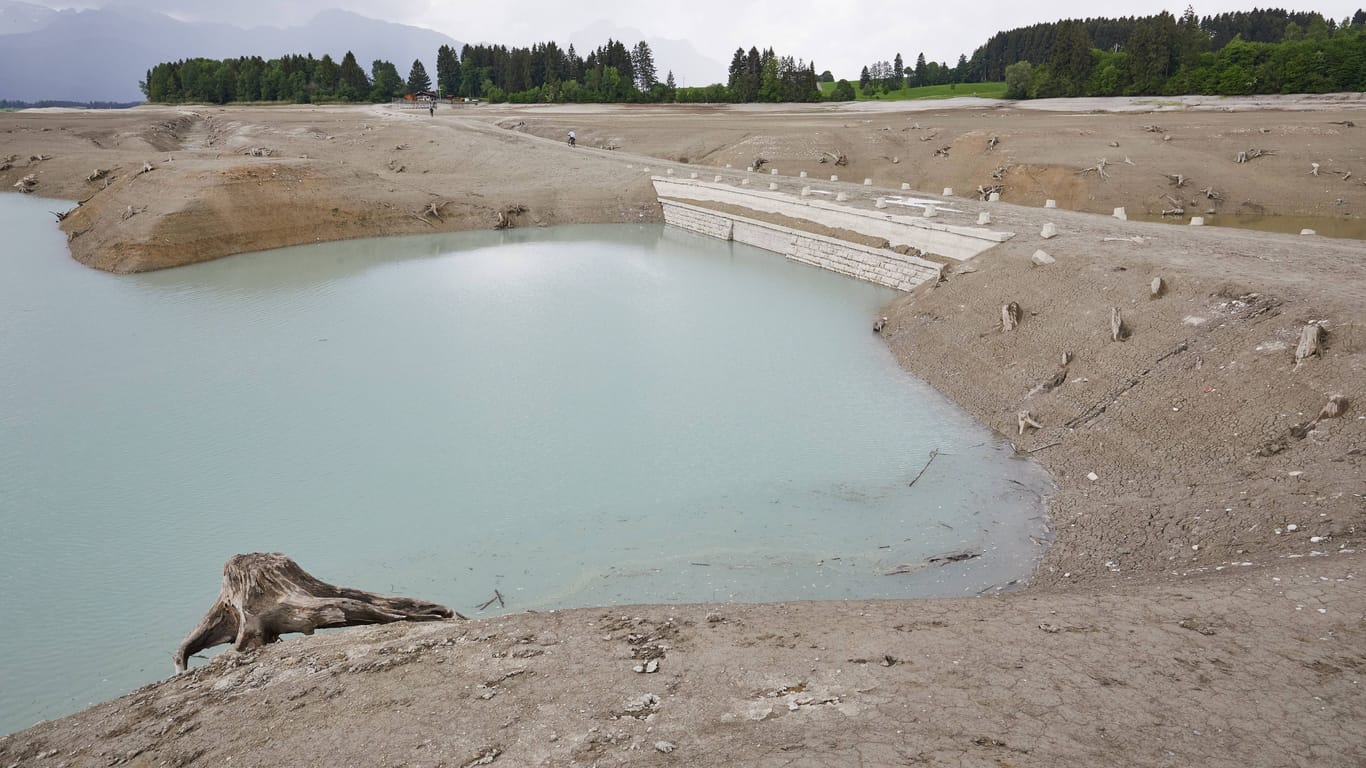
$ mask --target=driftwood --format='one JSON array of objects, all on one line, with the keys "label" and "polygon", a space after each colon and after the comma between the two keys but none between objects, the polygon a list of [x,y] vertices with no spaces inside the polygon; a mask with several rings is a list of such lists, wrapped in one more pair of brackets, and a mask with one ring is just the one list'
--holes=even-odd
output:
[{"label": "driftwood", "polygon": [[494,228],[496,230],[504,230],[514,227],[513,217],[526,212],[526,207],[521,205],[514,205],[497,212],[497,222]]},{"label": "driftwood", "polygon": [[1254,148],[1249,149],[1238,153],[1235,162],[1240,164],[1249,162],[1260,157],[1276,154],[1274,150],[1269,150]]},{"label": "driftwood", "polygon": [[935,459],[939,454],[939,450],[936,448],[929,453],[929,457],[926,463],[912,481],[910,482],[908,487],[913,487],[923,476]]},{"label": "driftwood", "polygon": [[189,657],[201,650],[232,642],[235,651],[245,652],[276,641],[282,635],[294,632],[311,634],[317,629],[388,623],[405,620],[433,621],[463,616],[444,606],[404,597],[393,597],[331,585],[313,577],[282,553],[253,553],[233,556],[225,563],[220,594],[211,608],[175,651],[173,659],[177,673],[186,671]]},{"label": "driftwood", "polygon": [[993,135],[988,139],[987,146],[987,152],[991,152],[998,145],[1000,140],[997,136]]},{"label": "driftwood", "polygon": [[1145,132],[1162,133],[1166,130],[1161,127],[1156,125],[1143,125],[1142,128]]},{"label": "driftwood", "polygon": [[108,169],[96,168],[86,177],[86,182],[93,182],[105,178],[110,172]]},{"label": "driftwood", "polygon": [[848,162],[847,154],[841,152],[837,154],[828,151],[822,153],[822,157],[818,160],[821,163],[833,162],[837,166],[847,166]]},{"label": "driftwood", "polygon": [[1207,187],[1200,190],[1202,194],[1204,194],[1207,199],[1212,200],[1221,200],[1223,196],[1212,187]]},{"label": "driftwood", "polygon": [[1004,186],[1000,184],[995,184],[986,186],[978,185],[977,192],[981,201],[989,201],[991,194],[1002,194],[1004,190]]},{"label": "driftwood", "polygon": [[1110,177],[1104,168],[1109,164],[1107,158],[1100,158],[1094,166],[1089,167],[1076,171],[1080,175],[1084,175],[1091,172],[1097,173],[1100,178],[1104,179]]},{"label": "driftwood", "polygon": [[992,171],[991,176],[993,180],[999,181],[1003,180],[1004,176],[1008,170],[1008,166],[1000,166]]},{"label": "driftwood", "polygon": [[1043,425],[1038,422],[1034,419],[1029,411],[1019,411],[1017,415],[1018,434],[1022,436],[1027,428],[1042,429]]},{"label": "driftwood", "polygon": [[1170,184],[1171,184],[1178,188],[1183,187],[1187,184],[1188,180],[1183,174],[1164,174],[1169,180]]},{"label": "driftwood", "polygon": [[1011,302],[1001,307],[1001,326],[1003,332],[1011,332],[1020,324],[1021,314],[1021,309],[1019,304],[1015,302]]},{"label": "driftwood", "polygon": [[951,145],[946,145],[934,150],[933,155],[934,156],[947,158],[951,149]]},{"label": "driftwood", "polygon": [[876,320],[873,325],[873,332],[881,334],[886,327],[889,321],[888,316],[882,316]]},{"label": "driftwood", "polygon": [[765,158],[760,156],[755,158],[751,164],[752,169],[755,171],[760,171],[769,161]]},{"label": "driftwood", "polygon": [[1319,176],[1320,167],[1321,167],[1320,163],[1312,162],[1311,165],[1310,175],[1317,177]]},{"label": "driftwood", "polygon": [[125,221],[147,210],[147,206],[136,206],[129,204],[120,215],[121,220]]},{"label": "driftwood", "polygon": [[1110,328],[1112,341],[1126,341],[1130,336],[1130,330],[1124,322],[1120,310],[1116,307],[1112,307],[1110,323]]},{"label": "driftwood", "polygon": [[1314,356],[1322,357],[1321,345],[1324,334],[1324,328],[1317,323],[1311,323],[1303,329],[1295,354],[1295,361],[1297,370],[1307,358]]},{"label": "driftwood", "polygon": [[12,186],[23,193],[30,193],[37,186],[38,180],[36,174],[27,174]]}]

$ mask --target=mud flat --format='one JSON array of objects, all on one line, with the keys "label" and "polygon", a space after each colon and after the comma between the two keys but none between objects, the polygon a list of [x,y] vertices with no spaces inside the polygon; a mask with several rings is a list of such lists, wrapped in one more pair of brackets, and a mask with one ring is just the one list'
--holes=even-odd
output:
[{"label": "mud flat", "polygon": [[[1366,760],[1366,605],[1359,554],[1366,504],[1362,297],[1366,295],[1366,250],[1359,241],[1122,221],[1094,213],[1182,202],[1305,217],[1359,219],[1366,207],[1360,99],[1241,109],[1230,103],[1107,113],[986,106],[916,109],[536,108],[406,115],[376,109],[140,109],[119,113],[0,114],[1,155],[50,156],[0,172],[6,187],[35,173],[35,193],[88,201],[64,221],[77,259],[125,272],[318,239],[470,228],[561,223],[660,220],[650,174],[738,175],[763,156],[782,192],[795,195],[819,173],[840,176],[851,205],[873,206],[876,194],[954,187],[964,224],[989,210],[995,227],[1017,234],[888,306],[885,337],[902,362],[1051,469],[1059,488],[1050,503],[1057,539],[1027,591],[967,600],[589,609],[295,638],[248,657],[224,655],[202,669],[0,740],[0,765],[280,764],[493,765],[1068,765],[1357,766]],[[1321,353],[1296,363],[1296,346],[1310,323],[1327,331]],[[974,191],[1002,167],[1003,203],[979,202]],[[1002,306],[1018,304],[1019,327],[1002,331]],[[827,150],[849,158],[836,174],[818,160]],[[1253,147],[1274,151],[1242,165],[1233,157]],[[558,138],[573,126],[582,146],[571,151]],[[1043,427],[1017,434],[1021,410]],[[1334,396],[1346,412],[1318,418]],[[1108,174],[1080,173],[1104,156]],[[1116,309],[1126,331],[1113,340]],[[653,658],[657,673],[633,671]]]}]

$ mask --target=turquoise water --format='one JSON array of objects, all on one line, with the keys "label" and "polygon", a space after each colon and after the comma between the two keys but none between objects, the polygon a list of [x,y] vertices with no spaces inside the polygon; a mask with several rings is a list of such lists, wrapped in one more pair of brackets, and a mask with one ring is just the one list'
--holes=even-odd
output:
[{"label": "turquoise water", "polygon": [[[114,277],[73,263],[48,211],[60,202],[0,196],[0,396],[0,734],[68,713],[171,674],[170,653],[215,598],[223,561],[238,552],[284,551],[317,577],[342,585],[431,599],[473,616],[497,588],[509,612],[607,604],[971,595],[1027,576],[1040,553],[1046,476],[937,393],[901,370],[869,324],[892,293],[741,246],[650,226],[593,226],[360,241],[286,249],[146,275]],[[898,565],[965,548],[985,557],[899,577],[883,575]],[[908,486],[934,449],[942,452],[914,488]]]}]

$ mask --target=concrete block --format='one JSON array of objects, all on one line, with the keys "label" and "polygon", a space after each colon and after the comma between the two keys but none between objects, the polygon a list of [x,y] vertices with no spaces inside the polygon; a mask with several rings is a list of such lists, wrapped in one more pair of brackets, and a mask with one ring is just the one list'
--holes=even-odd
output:
[{"label": "concrete block", "polygon": [[980,226],[990,225],[992,221],[991,212],[983,211],[979,213],[977,224]]},{"label": "concrete block", "polygon": [[863,182],[864,187],[865,186],[872,186],[874,181],[870,178],[865,178]]},{"label": "concrete block", "polygon": [[721,175],[716,175],[714,178],[714,183],[718,183],[722,182],[723,178]]},{"label": "concrete block", "polygon": [[1056,200],[1048,199],[1045,203],[1045,208],[1050,209],[1057,209],[1057,204]]},{"label": "concrete block", "polygon": [[840,180],[839,179],[838,175],[833,175],[829,178],[831,182],[837,182]]},{"label": "concrete block", "polygon": [[807,178],[808,176],[808,172],[806,171],[802,171],[798,174],[800,178]]},{"label": "concrete block", "polygon": [[936,208],[932,205],[928,205],[924,207],[924,212],[923,214],[924,218],[933,218],[937,216],[937,212]]},{"label": "concrete block", "polygon": [[744,178],[740,181],[742,186],[747,186],[750,184],[751,180],[748,178]]},{"label": "concrete block", "polygon": [[751,173],[755,170],[753,166],[747,166],[746,171]]},{"label": "concrete block", "polygon": [[1195,216],[1190,219],[1190,226],[1203,226],[1205,222],[1203,217]]},{"label": "concrete block", "polygon": [[774,176],[779,175],[779,171],[775,168],[770,170],[770,175]]},{"label": "concrete block", "polygon": [[734,166],[730,165],[729,163],[725,165],[725,168],[730,169]]},{"label": "concrete block", "polygon": [[768,186],[770,191],[778,191],[778,183],[770,182]]},{"label": "concrete block", "polygon": [[1000,193],[996,192],[991,192],[988,198],[989,202],[999,202],[1001,198]]},{"label": "concrete block", "polygon": [[887,209],[888,205],[885,199],[879,198],[875,204],[876,209]]},{"label": "concrete block", "polygon": [[700,175],[696,172],[691,172],[690,175],[690,179],[698,179]]},{"label": "concrete block", "polygon": [[909,183],[903,182],[900,186],[901,191],[909,191],[911,188]]},{"label": "concrete block", "polygon": [[671,168],[666,170],[666,174],[670,176],[675,175],[675,170]]},{"label": "concrete block", "polygon": [[1302,229],[1300,233],[1301,236],[1313,236],[1317,235],[1316,230],[1312,229]]},{"label": "concrete block", "polygon": [[949,187],[945,187],[943,191],[942,196],[947,197],[952,197],[954,193],[953,188]]},{"label": "concrete block", "polygon": [[1051,239],[1057,236],[1058,232],[1056,227],[1052,222],[1048,222],[1043,225],[1041,233],[1041,237],[1045,239]]},{"label": "concrete block", "polygon": [[1119,220],[1127,220],[1127,210],[1123,207],[1116,207],[1113,213],[1113,217]]},{"label": "concrete block", "polygon": [[839,192],[836,196],[836,201],[841,202],[845,202],[850,199],[848,194],[843,192]]},{"label": "concrete block", "polygon": [[801,196],[805,197],[809,197],[812,191],[811,187],[807,186],[802,188],[801,192]]},{"label": "concrete block", "polygon": [[1053,264],[1057,261],[1043,250],[1037,250],[1031,258],[1031,262],[1037,266],[1045,266]]}]

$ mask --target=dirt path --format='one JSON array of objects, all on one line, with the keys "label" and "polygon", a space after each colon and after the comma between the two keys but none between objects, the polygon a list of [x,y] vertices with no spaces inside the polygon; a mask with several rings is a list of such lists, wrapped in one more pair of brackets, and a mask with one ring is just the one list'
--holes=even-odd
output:
[{"label": "dirt path", "polygon": [[[1005,205],[963,201],[965,221],[984,208],[1017,237],[889,306],[886,339],[901,361],[1047,466],[1059,486],[1051,505],[1056,541],[1028,591],[981,600],[595,609],[295,638],[250,658],[222,656],[204,669],[0,740],[0,765],[529,765],[1358,766],[1366,762],[1366,603],[1359,550],[1366,517],[1366,350],[1360,311],[1366,292],[1366,250],[1356,241],[1150,224],[1040,207],[1046,197],[1078,211],[1185,203],[1359,222],[1366,205],[1362,104],[1314,101],[1305,112],[1278,100],[1278,110],[1204,108],[1121,114],[993,108],[937,109],[528,108],[411,114],[383,109],[141,109],[118,113],[0,113],[0,155],[52,155],[0,172],[0,184],[38,174],[37,193],[88,201],[65,222],[76,258],[110,270],[144,269],[319,239],[493,227],[501,211],[516,225],[659,220],[646,170],[733,174],[763,156],[789,192],[831,173],[820,152],[845,152],[852,205],[870,205],[877,188],[974,189],[1002,166]],[[1295,366],[1294,346],[1311,321],[1327,328],[1324,353]],[[1000,306],[1015,301],[1023,311],[1017,331],[999,330]],[[1343,416],[1314,421],[1332,395],[1349,403]],[[1044,428],[1015,435],[1018,411],[1027,410]],[[1110,339],[1112,310],[1123,313],[1128,340]],[[1244,165],[1232,155],[1255,146],[1275,151]],[[1109,177],[1077,172],[1107,156]],[[661,664],[654,675],[631,671],[651,656]],[[111,183],[85,180],[92,168],[110,169]],[[582,146],[571,151],[560,138],[572,126]],[[1057,260],[1046,267],[1030,262],[1040,247]],[[1036,234],[1047,221],[1062,233],[1046,242]]]}]

